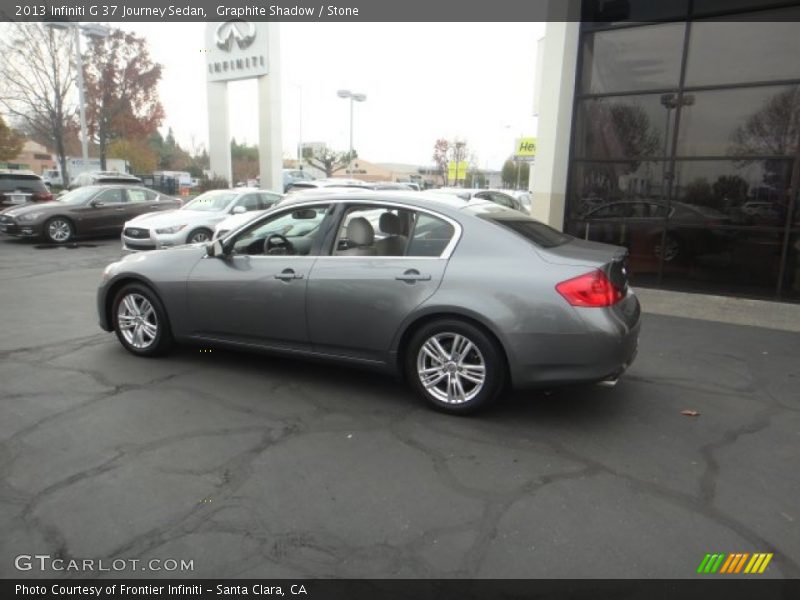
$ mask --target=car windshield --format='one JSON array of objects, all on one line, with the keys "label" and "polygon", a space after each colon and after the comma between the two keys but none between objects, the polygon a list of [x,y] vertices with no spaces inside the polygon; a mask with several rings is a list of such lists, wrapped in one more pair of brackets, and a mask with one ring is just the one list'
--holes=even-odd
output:
[{"label": "car windshield", "polygon": [[222,211],[238,194],[235,192],[225,192],[215,191],[213,192],[207,192],[200,195],[196,198],[185,205],[182,210],[209,211]]},{"label": "car windshield", "polygon": [[98,188],[94,187],[82,187],[66,193],[56,199],[60,202],[72,205],[82,204],[98,192]]}]

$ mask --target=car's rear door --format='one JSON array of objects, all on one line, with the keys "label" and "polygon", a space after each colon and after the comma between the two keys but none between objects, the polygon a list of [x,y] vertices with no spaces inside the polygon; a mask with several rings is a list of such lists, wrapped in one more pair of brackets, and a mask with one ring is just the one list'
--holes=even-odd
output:
[{"label": "car's rear door", "polygon": [[[374,361],[383,361],[393,339],[405,318],[418,306],[431,296],[440,285],[452,247],[456,240],[458,225],[443,216],[396,205],[369,202],[350,205],[344,210],[335,235],[330,241],[327,255],[321,255],[314,265],[309,278],[307,296],[307,320],[314,351]],[[356,218],[368,221],[374,232],[373,244],[349,243],[348,229]],[[395,223],[385,231],[381,228],[387,220]],[[385,218],[386,212],[394,216]]]}]

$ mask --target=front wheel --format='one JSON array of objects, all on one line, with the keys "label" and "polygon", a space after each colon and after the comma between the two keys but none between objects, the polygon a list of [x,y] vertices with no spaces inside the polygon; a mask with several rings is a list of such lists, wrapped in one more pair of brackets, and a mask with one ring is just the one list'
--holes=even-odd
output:
[{"label": "front wheel", "polygon": [[139,284],[128,284],[122,288],[116,296],[113,304],[112,315],[115,333],[123,346],[130,352],[136,355],[148,357],[165,353],[172,344],[172,336],[165,310],[157,296],[146,286]]},{"label": "front wheel", "polygon": [[61,217],[54,217],[46,222],[44,226],[44,235],[47,241],[59,244],[63,244],[72,240],[75,234],[73,225],[68,219]]},{"label": "front wheel", "polygon": [[195,230],[190,233],[187,239],[187,243],[191,244],[196,243],[203,243],[211,241],[213,235],[211,231],[205,228],[201,228]]},{"label": "front wheel", "polygon": [[505,382],[506,366],[503,353],[497,342],[479,328],[467,322],[447,319],[426,324],[415,333],[410,341],[405,359],[407,376],[412,385],[428,403],[438,410],[453,414],[465,414],[473,412],[487,405],[499,395]]}]

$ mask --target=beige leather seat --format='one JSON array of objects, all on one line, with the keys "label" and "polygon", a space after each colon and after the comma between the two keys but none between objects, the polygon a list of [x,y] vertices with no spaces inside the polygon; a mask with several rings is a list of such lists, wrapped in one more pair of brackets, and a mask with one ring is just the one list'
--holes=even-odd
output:
[{"label": "beige leather seat", "polygon": [[377,254],[374,242],[374,229],[368,220],[363,217],[356,217],[351,220],[347,226],[347,233],[348,249],[337,251],[336,255],[351,256],[373,256]]},{"label": "beige leather seat", "polygon": [[400,217],[393,213],[386,212],[381,215],[379,221],[379,228],[382,233],[387,234],[387,237],[377,241],[375,245],[378,256],[403,256],[408,241],[406,236],[402,235],[402,223]]}]

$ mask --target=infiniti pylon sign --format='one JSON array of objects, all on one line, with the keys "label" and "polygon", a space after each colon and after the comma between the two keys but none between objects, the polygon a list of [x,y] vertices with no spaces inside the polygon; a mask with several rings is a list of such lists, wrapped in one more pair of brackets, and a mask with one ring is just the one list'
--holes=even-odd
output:
[{"label": "infiniti pylon sign", "polygon": [[256,77],[268,74],[268,36],[266,23],[256,23],[237,19],[220,23],[208,23],[206,30],[207,76],[209,81],[226,81]]},{"label": "infiniti pylon sign", "polygon": [[256,36],[256,30],[255,25],[251,22],[233,20],[218,24],[215,33],[216,46],[221,49],[229,52],[235,42],[239,49],[244,50],[252,44]]}]

